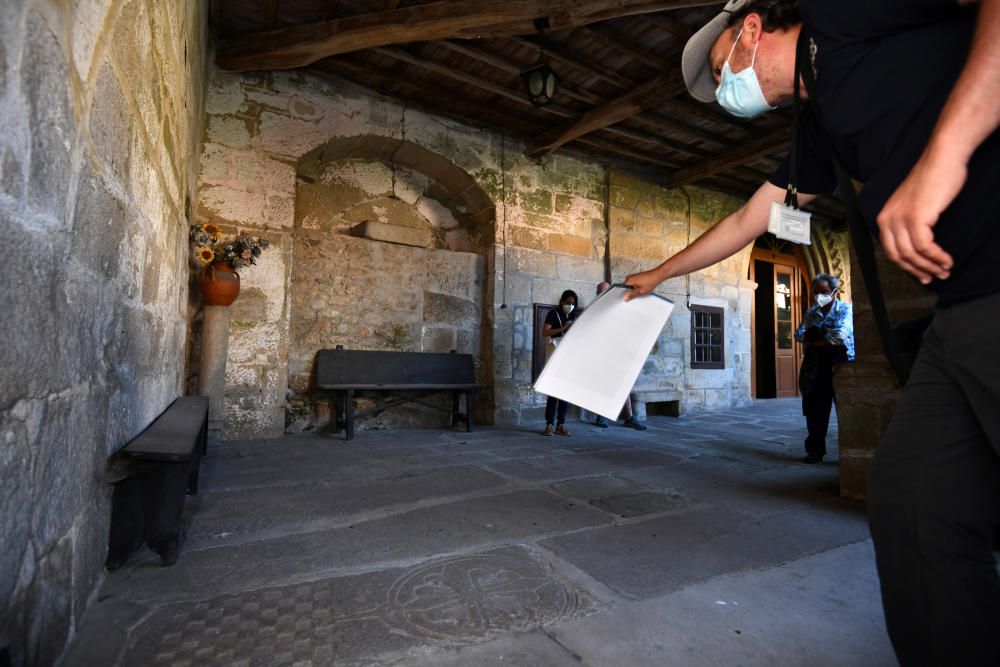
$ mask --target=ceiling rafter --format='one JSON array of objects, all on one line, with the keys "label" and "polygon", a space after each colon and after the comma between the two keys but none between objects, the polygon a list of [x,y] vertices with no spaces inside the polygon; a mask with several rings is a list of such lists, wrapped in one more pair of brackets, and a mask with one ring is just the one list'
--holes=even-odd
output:
[{"label": "ceiling rafter", "polygon": [[[547,58],[573,68],[580,72],[602,80],[624,90],[630,90],[638,86],[636,82],[582,56],[569,52],[548,40],[512,38],[509,41],[525,48],[542,48]],[[635,116],[635,120],[653,125],[671,131],[683,132],[700,140],[726,146],[731,145],[731,140],[723,135],[715,135],[704,129],[675,118],[668,118],[651,109]],[[676,104],[685,107],[695,104],[678,96],[663,102],[672,106]],[[740,135],[745,135],[747,130],[737,125],[729,124],[726,130],[736,132]],[[714,122],[719,122],[718,115],[706,116]]]},{"label": "ceiling rafter", "polygon": [[632,16],[671,9],[718,4],[709,0],[505,0],[501,3],[490,0],[438,0],[428,3],[287,27],[236,37],[224,43],[215,61],[223,70],[235,71],[284,69],[305,66],[327,57],[375,47],[451,38],[478,38],[488,35],[530,34],[542,27],[553,30],[573,28],[622,16]]},{"label": "ceiling rafter", "polygon": [[677,169],[677,163],[665,159],[661,156],[655,156],[635,149],[599,139],[591,135],[575,140],[572,145],[580,144],[585,145],[600,151],[621,156],[629,160],[635,160],[671,170]]},{"label": "ceiling rafter", "polygon": [[[613,126],[604,129],[609,132],[639,142],[656,145],[674,152],[693,157],[704,157],[707,153],[698,149],[670,139],[657,133],[644,133],[620,126]],[[458,42],[454,42],[445,40],[437,44],[461,54],[494,67],[509,74],[519,75],[522,70],[516,65],[490,52]],[[598,96],[576,88],[570,84],[564,83],[559,87],[559,93],[588,104],[595,106],[602,104],[604,100]]]},{"label": "ceiling rafter", "polygon": [[[535,108],[523,92],[513,90],[451,66],[416,55],[402,49],[386,47],[380,47],[371,50],[376,53],[435,73],[479,88],[483,90],[510,100],[523,106]],[[574,112],[555,104],[550,104],[538,109],[543,112],[560,116],[564,118],[571,118],[577,116]]]},{"label": "ceiling rafter", "polygon": [[579,31],[601,43],[605,47],[626,55],[634,61],[639,62],[657,72],[664,72],[670,69],[667,60],[655,57],[643,50],[630,46],[622,41],[605,27],[598,25],[582,27]]},{"label": "ceiling rafter", "polygon": [[525,151],[528,156],[537,158],[549,154],[561,146],[590,132],[616,124],[662,101],[679,93],[684,87],[683,79],[678,72],[661,75],[604,104],[589,111],[572,121],[543,132],[531,140]]},{"label": "ceiling rafter", "polygon": [[265,16],[264,23],[268,31],[275,27],[278,9],[279,0],[266,0],[265,11]]},{"label": "ceiling rafter", "polygon": [[742,144],[738,147],[724,152],[714,159],[703,161],[680,170],[672,175],[665,184],[667,188],[690,184],[714,175],[757,160],[760,156],[777,152],[783,149],[789,142],[789,128],[779,128],[761,136],[754,140]]}]

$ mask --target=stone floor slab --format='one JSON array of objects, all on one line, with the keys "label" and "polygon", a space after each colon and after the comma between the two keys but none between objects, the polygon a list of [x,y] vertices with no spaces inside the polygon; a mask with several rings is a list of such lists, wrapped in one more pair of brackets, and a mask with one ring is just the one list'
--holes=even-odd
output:
[{"label": "stone floor slab", "polygon": [[[203,493],[189,502],[190,538],[176,566],[163,569],[147,551],[110,576],[83,620],[72,649],[61,667],[134,664],[209,665],[614,665],[823,665],[823,655],[835,655],[844,666],[878,664],[886,655],[870,548],[843,547],[868,536],[860,506],[837,498],[837,465],[804,466],[797,460],[805,430],[798,401],[785,400],[679,418],[651,417],[648,432],[571,423],[571,437],[542,438],[535,429],[377,429],[360,432],[355,440],[315,433],[227,443],[211,451],[202,471]],[[585,603],[560,609],[561,594]],[[828,618],[831,623],[818,636],[807,631]]]},{"label": "stone floor slab", "polygon": [[467,466],[456,466],[400,474],[381,480],[376,485],[366,480],[327,482],[202,493],[191,506],[191,524],[185,549],[190,550],[326,529],[350,520],[360,521],[382,512],[392,512],[398,506],[433,498],[438,500],[463,494],[493,489],[506,484],[505,479],[481,469]]},{"label": "stone floor slab", "polygon": [[392,563],[572,531],[609,523],[607,515],[552,494],[539,491],[519,491],[500,495],[473,498],[419,509],[342,528],[291,535],[244,544],[197,550],[187,553],[172,568],[161,568],[153,557],[132,562],[108,585],[111,591],[127,595],[133,600],[165,599],[203,595],[207,590],[230,591],[316,577],[379,563]]},{"label": "stone floor slab", "polygon": [[897,665],[885,631],[880,605],[878,584],[870,541],[863,541],[765,570],[722,576],[655,599],[620,606],[613,612],[552,626],[547,633],[580,658],[579,665],[597,667],[664,667],[668,666],[689,667],[892,667]]},{"label": "stone floor slab", "polygon": [[864,539],[868,536],[867,522],[859,513],[812,510],[793,511],[757,518],[734,509],[696,508],[689,511],[639,522],[584,531],[543,541],[542,545],[624,596],[635,599],[649,598],[725,573],[749,570],[791,560]]}]

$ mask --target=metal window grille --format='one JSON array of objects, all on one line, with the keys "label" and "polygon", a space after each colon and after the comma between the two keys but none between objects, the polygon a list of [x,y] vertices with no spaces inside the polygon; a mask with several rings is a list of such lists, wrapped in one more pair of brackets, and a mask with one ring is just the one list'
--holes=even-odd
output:
[{"label": "metal window grille", "polygon": [[695,369],[725,369],[724,322],[724,309],[716,307],[702,306],[691,306],[691,367]]}]

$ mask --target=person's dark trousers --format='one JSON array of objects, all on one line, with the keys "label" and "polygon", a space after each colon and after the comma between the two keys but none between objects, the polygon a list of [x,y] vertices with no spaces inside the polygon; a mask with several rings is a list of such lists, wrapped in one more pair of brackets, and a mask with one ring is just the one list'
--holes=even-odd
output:
[{"label": "person's dark trousers", "polygon": [[1000,534],[1000,293],[938,310],[923,339],[922,347],[894,415],[873,459],[868,496],[869,513],[888,631],[901,665],[1000,666],[1000,580],[994,551]]},{"label": "person's dark trousers", "polygon": [[[553,424],[560,425],[565,423],[568,406],[567,402],[551,396],[547,398],[546,409],[546,424]],[[557,417],[558,421],[555,421]]]},{"label": "person's dark trousers", "polygon": [[803,393],[802,399],[803,413],[806,418],[808,434],[805,444],[806,453],[813,457],[822,458],[826,453],[826,440],[834,397],[832,363],[820,363],[817,368],[815,376],[807,391]]}]

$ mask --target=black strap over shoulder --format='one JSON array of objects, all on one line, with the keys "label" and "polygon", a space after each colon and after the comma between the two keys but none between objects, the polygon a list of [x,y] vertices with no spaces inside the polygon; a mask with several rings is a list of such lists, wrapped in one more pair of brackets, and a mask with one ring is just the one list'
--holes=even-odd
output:
[{"label": "black strap over shoulder", "polygon": [[798,40],[795,68],[795,109],[794,114],[795,122],[790,159],[790,172],[789,196],[794,198],[797,173],[798,134],[801,128],[799,82],[800,76],[809,95],[812,112],[825,142],[836,173],[840,195],[844,205],[854,252],[856,253],[864,282],[867,289],[874,319],[885,355],[899,382],[900,386],[904,385],[909,374],[910,361],[902,353],[892,327],[878,271],[873,239],[868,225],[862,216],[853,182],[835,153],[834,147],[825,130],[819,106],[815,94],[816,88],[815,77],[811,62],[808,36],[803,28]]}]

